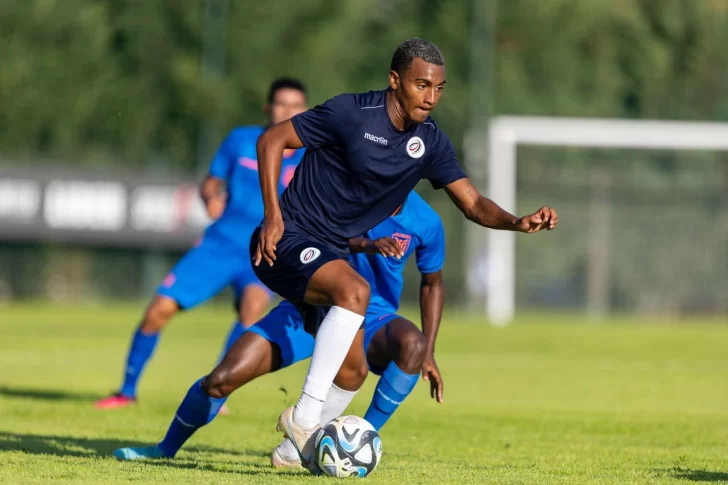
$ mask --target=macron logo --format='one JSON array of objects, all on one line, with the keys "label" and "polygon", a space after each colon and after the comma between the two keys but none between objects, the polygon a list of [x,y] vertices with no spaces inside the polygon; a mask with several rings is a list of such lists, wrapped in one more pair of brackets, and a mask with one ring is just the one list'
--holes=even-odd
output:
[{"label": "macron logo", "polygon": [[383,145],[387,145],[388,141],[385,138],[372,135],[368,133],[365,133],[364,138],[375,142]]}]

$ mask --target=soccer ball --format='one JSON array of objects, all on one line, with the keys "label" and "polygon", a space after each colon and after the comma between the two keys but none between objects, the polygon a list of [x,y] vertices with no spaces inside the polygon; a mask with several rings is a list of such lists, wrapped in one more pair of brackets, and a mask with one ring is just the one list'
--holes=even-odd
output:
[{"label": "soccer ball", "polygon": [[315,440],[315,447],[317,464],[324,474],[338,478],[357,477],[362,478],[372,473],[381,460],[382,452],[382,442],[377,432],[369,422],[357,416],[342,416],[332,420],[320,429]]}]

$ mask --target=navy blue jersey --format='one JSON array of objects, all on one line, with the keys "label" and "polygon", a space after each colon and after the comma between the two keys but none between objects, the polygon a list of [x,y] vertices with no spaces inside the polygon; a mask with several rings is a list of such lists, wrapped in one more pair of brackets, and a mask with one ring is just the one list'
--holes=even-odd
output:
[{"label": "navy blue jersey", "polygon": [[421,179],[429,179],[436,189],[467,176],[458,164],[455,152],[447,137],[429,117],[425,123],[414,125],[406,131],[398,131],[389,118],[385,105],[387,91],[372,91],[364,94],[343,94],[292,118],[293,126],[307,150],[297,170],[297,175],[281,197],[281,208],[284,221],[312,238],[343,252],[347,251],[349,239],[363,234],[393,214]]}]

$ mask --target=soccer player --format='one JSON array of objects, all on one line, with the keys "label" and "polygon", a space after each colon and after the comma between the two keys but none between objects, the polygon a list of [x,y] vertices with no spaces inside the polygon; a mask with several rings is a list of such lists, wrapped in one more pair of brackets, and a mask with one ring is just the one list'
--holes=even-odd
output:
[{"label": "soccer player", "polygon": [[[442,272],[445,252],[444,229],[437,213],[416,193],[412,192],[398,211],[360,238],[350,240],[352,266],[372,285],[373,293],[367,312],[364,344],[367,351],[367,362],[373,373],[381,376],[365,418],[379,431],[416,385],[420,374],[431,383],[431,395],[442,403],[443,383],[433,355],[444,302],[444,286]],[[184,443],[196,430],[210,422],[217,414],[217,410],[234,390],[260,376],[287,367],[312,355],[314,344],[313,336],[306,332],[299,311],[289,302],[283,301],[259,322],[247,330],[224,358],[225,365],[220,365],[209,375],[193,384],[177,412],[164,439],[156,446],[141,448],[123,448],[115,451],[113,456],[126,460],[146,458],[173,457]],[[414,254],[421,275],[420,301],[422,320],[422,332],[410,321],[396,314],[403,286],[403,272],[406,260]],[[343,389],[334,383],[324,404],[323,423],[342,414],[359,389]],[[298,453],[290,441],[286,440],[273,451],[271,459],[274,466],[301,466]],[[221,372],[229,366],[233,369],[229,373]]]},{"label": "soccer player", "polygon": [[[252,235],[250,248],[258,278],[272,290],[299,307],[305,322],[316,334],[314,350],[301,395],[296,405],[281,413],[277,427],[296,447],[303,465],[314,473],[320,472],[313,459],[313,437],[321,421],[323,404],[336,376],[363,382],[366,372],[363,323],[370,296],[370,284],[347,263],[348,240],[370,229],[392,214],[421,179],[428,179],[435,188],[444,188],[452,200],[468,219],[487,228],[531,233],[556,228],[557,214],[553,209],[543,207],[531,215],[516,217],[479,193],[458,165],[456,154],[448,138],[429,117],[445,87],[445,61],[440,51],[433,43],[420,39],[412,39],[399,44],[391,61],[388,89],[360,94],[343,94],[270,128],[258,139],[257,148],[265,216],[261,225]],[[276,188],[284,150],[306,146],[307,150],[294,179],[279,200]]]},{"label": "soccer player", "polygon": [[[229,284],[233,286],[240,322],[235,324],[228,335],[225,350],[239,337],[245,327],[257,321],[270,303],[271,293],[258,279],[252,269],[248,246],[251,234],[263,215],[263,208],[256,156],[256,141],[265,128],[260,125],[234,128],[221,145],[211,163],[208,175],[201,184],[200,193],[209,215],[215,222],[207,228],[201,241],[182,258],[162,282],[134,334],[128,354],[122,386],[118,392],[97,402],[96,407],[102,409],[124,407],[136,402],[138,381],[158,342],[160,332],[178,311],[190,309],[214,296]],[[282,77],[271,84],[264,110],[271,125],[290,118],[306,109],[306,89],[300,81]],[[303,150],[287,150],[283,156],[282,173],[276,183],[276,193],[281,192],[290,181],[303,154]]]}]

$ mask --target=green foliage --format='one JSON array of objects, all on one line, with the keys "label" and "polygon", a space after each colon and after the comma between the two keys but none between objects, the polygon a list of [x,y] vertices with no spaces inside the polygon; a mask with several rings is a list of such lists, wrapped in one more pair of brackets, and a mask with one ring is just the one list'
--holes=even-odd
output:
[{"label": "green foliage", "polygon": [[167,165],[190,171],[197,161],[196,147],[201,121],[208,118],[219,126],[218,139],[234,124],[261,123],[264,97],[271,79],[281,75],[299,76],[309,84],[312,102],[320,102],[342,91],[377,89],[385,86],[391,51],[402,39],[422,34],[424,26],[450,55],[452,96],[442,114],[457,132],[463,132],[467,68],[458,54],[466,49],[467,4],[423,10],[413,2],[384,2],[376,9],[357,1],[263,2],[230,1],[224,26],[224,72],[204,77],[201,70],[205,2],[94,0],[21,0],[4,2],[0,9],[0,57],[5,61],[0,76],[0,150],[4,155],[61,158],[70,163],[112,163],[137,166],[160,158]]},{"label": "green foliage", "polygon": [[561,0],[534,3],[527,0],[499,3],[496,87],[498,111],[507,113],[582,116],[610,116],[667,119],[726,119],[728,96],[724,82],[728,59],[728,54],[724,48],[728,23],[728,5],[722,1],[671,0],[667,1],[639,0],[594,0],[577,2]]},{"label": "green foliage", "polygon": [[339,92],[384,87],[390,54],[399,41],[412,36],[428,37],[441,46],[448,60],[449,86],[437,116],[458,146],[469,121],[469,96],[496,92],[494,113],[698,119],[723,119],[728,105],[726,86],[728,11],[722,1],[595,0],[575,2],[567,0],[497,2],[493,86],[470,87],[470,50],[489,47],[470,44],[472,2],[403,1],[371,2],[325,0],[260,2],[230,0],[220,27],[224,30],[224,73],[204,77],[201,72],[205,2],[110,0],[5,0],[0,7],[0,106],[0,150],[4,155],[52,157],[74,162],[140,164],[159,158],[186,171],[194,167],[201,119],[216,121],[219,139],[233,124],[262,122],[261,106],[269,80],[278,75],[298,75],[310,84],[312,102],[320,102]]}]

